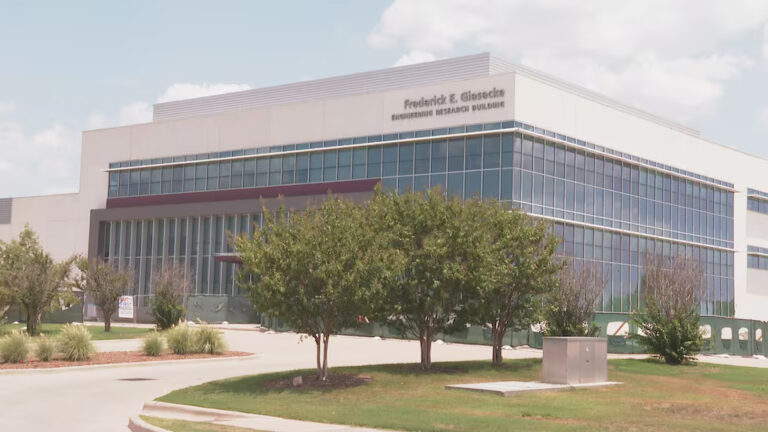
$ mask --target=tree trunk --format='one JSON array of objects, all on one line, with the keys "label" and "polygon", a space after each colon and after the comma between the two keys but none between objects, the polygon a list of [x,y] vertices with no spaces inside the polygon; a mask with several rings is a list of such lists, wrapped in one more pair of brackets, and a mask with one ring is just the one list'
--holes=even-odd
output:
[{"label": "tree trunk", "polygon": [[506,331],[506,326],[494,325],[492,328],[492,340],[493,338],[492,347],[492,366],[501,366],[503,361],[502,350],[503,338]]},{"label": "tree trunk", "polygon": [[316,344],[316,379],[320,381],[322,373],[321,356],[321,341],[320,336],[321,335],[317,334],[312,336],[314,337]]},{"label": "tree trunk", "polygon": [[27,334],[30,336],[36,336],[39,334],[39,330],[41,318],[41,313],[35,310],[27,308]]},{"label": "tree trunk", "polygon": [[111,319],[109,316],[105,314],[105,319],[104,326],[105,332],[110,332],[111,328]]},{"label": "tree trunk", "polygon": [[328,346],[330,335],[325,333],[323,336],[323,360],[322,375],[321,380],[326,381],[328,377]]},{"label": "tree trunk", "polygon": [[420,330],[421,363],[421,369],[428,372],[431,368],[431,329]]}]

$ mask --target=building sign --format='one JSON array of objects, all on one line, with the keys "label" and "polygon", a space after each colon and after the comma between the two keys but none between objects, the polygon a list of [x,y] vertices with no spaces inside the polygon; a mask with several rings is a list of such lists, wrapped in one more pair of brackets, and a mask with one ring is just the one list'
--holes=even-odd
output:
[{"label": "building sign", "polygon": [[451,93],[437,94],[430,97],[422,97],[418,99],[404,99],[403,104],[403,111],[391,114],[391,121],[416,119],[422,118],[448,116],[456,114],[501,109],[505,107],[505,89],[494,87],[490,89],[470,90],[459,93]]},{"label": "building sign", "polygon": [[118,318],[134,318],[134,305],[132,296],[121,296],[119,299],[119,303]]}]

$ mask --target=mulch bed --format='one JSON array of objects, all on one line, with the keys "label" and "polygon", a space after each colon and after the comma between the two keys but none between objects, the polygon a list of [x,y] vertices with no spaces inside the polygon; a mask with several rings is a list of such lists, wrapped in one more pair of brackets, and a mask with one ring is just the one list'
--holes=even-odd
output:
[{"label": "mulch bed", "polygon": [[371,381],[371,377],[367,375],[347,373],[330,374],[326,381],[318,381],[315,375],[306,375],[302,376],[302,385],[298,386],[293,385],[293,377],[278,380],[268,381],[262,384],[266,388],[274,390],[290,389],[294,388],[301,389],[339,389],[355,387],[362,385]]},{"label": "mulch bed", "polygon": [[180,355],[169,353],[154,357],[139,352],[125,351],[117,352],[100,352],[95,354],[91,359],[83,361],[67,361],[56,359],[46,362],[39,361],[33,357],[23,363],[0,363],[0,370],[11,369],[26,369],[55,368],[77,366],[125,363],[150,362],[154,361],[175,360],[203,359],[212,358],[236,357],[247,356],[253,354],[248,352],[234,351],[226,351],[219,355],[205,354],[198,354]]}]

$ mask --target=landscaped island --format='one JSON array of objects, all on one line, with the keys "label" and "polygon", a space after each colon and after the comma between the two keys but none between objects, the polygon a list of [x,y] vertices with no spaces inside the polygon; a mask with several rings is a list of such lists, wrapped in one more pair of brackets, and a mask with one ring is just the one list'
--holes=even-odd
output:
[{"label": "landscaped island", "polygon": [[687,366],[669,366],[653,360],[609,360],[609,378],[624,385],[598,389],[526,394],[505,398],[493,395],[443,389],[446,384],[510,380],[534,381],[540,378],[541,364],[537,359],[504,361],[503,367],[494,367],[488,362],[437,363],[431,373],[421,372],[418,365],[394,365],[336,368],[334,374],[342,374],[353,381],[351,386],[336,386],[332,378],[327,386],[292,387],[283,383],[298,375],[313,375],[314,371],[308,370],[249,376],[213,382],[175,391],[158,399],[160,401],[321,422],[413,431],[503,431],[535,430],[540,431],[649,430],[688,431],[714,430],[723,431],[762,430],[768,415],[768,369],[702,364]]}]

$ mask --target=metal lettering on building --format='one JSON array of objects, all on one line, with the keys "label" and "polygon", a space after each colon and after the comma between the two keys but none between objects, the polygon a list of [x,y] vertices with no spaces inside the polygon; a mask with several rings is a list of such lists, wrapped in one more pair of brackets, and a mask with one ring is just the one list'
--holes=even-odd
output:
[{"label": "metal lettering on building", "polygon": [[391,115],[391,121],[444,116],[455,114],[500,109],[505,108],[505,89],[494,87],[490,89],[476,91],[470,90],[459,93],[436,94],[430,97],[422,97],[418,99],[404,99],[403,104],[403,111]]}]

